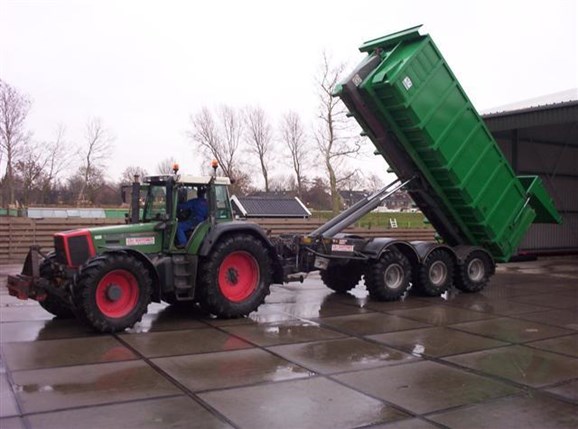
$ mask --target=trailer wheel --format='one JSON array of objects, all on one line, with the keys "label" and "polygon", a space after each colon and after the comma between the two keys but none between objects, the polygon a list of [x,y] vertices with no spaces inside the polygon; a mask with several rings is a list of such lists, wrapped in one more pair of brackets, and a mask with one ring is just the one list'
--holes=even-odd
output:
[{"label": "trailer wheel", "polygon": [[244,316],[256,310],[270,292],[271,276],[271,261],[267,250],[259,240],[250,235],[244,234],[238,234],[226,238],[216,244],[207,258],[201,262],[200,271],[200,282],[197,289],[199,303],[204,310],[219,317],[232,318]]},{"label": "trailer wheel", "polygon": [[[50,313],[61,319],[67,319],[74,318],[75,316],[71,305],[59,296],[48,293],[46,297],[43,301],[38,301],[41,307]],[[55,255],[52,253],[40,263],[39,270],[40,277],[41,277],[53,283],[54,274],[52,268],[52,263],[55,259]]]},{"label": "trailer wheel", "polygon": [[132,326],[144,316],[151,297],[151,279],[148,271],[140,261],[126,254],[107,254],[90,261],[83,267],[74,290],[74,300],[78,317],[83,321],[101,332],[116,332]]},{"label": "trailer wheel", "polygon": [[438,248],[430,253],[424,262],[414,274],[414,285],[419,292],[429,296],[439,296],[449,289],[452,285],[454,269],[454,264],[452,259],[448,253]]},{"label": "trailer wheel", "polygon": [[386,251],[380,258],[368,267],[365,277],[365,283],[371,298],[381,301],[392,301],[400,299],[410,286],[411,270],[411,265],[406,257],[400,252],[394,249]]},{"label": "trailer wheel", "polygon": [[492,264],[488,255],[481,251],[474,251],[468,255],[463,264],[456,266],[456,280],[455,278],[456,287],[463,292],[472,293],[482,290],[487,284],[492,274]]},{"label": "trailer wheel", "polygon": [[331,262],[326,270],[321,270],[320,275],[323,282],[327,287],[338,293],[345,293],[355,287],[359,282],[362,276],[362,272],[358,267],[351,264],[331,264]]}]

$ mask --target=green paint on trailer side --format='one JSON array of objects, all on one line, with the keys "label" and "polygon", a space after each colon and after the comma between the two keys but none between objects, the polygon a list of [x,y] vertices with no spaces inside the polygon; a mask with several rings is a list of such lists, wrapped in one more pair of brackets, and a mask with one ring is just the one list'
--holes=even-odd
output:
[{"label": "green paint on trailer side", "polygon": [[[516,250],[532,222],[560,222],[560,217],[538,177],[532,177],[522,180],[518,179],[497,144],[429,35],[420,35],[416,27],[368,42],[359,49],[373,58],[378,57],[380,62],[357,86],[366,103],[394,134],[441,202],[441,209],[459,230],[464,242],[484,247],[499,261],[507,261]],[[388,149],[378,141],[374,141],[379,153],[387,153]]]}]

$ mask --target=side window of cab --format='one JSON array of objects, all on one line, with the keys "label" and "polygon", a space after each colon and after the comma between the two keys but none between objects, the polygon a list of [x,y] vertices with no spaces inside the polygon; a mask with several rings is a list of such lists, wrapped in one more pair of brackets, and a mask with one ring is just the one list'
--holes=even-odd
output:
[{"label": "side window of cab", "polygon": [[231,211],[231,207],[229,197],[227,186],[221,185],[215,185],[215,197],[216,211],[215,216],[217,220],[228,220],[232,219]]}]

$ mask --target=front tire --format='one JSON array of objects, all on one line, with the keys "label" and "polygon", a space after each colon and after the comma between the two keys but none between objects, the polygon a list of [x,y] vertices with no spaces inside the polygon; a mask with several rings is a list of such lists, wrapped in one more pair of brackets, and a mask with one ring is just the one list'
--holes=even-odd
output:
[{"label": "front tire", "polygon": [[[59,296],[54,294],[47,293],[46,297],[43,301],[39,301],[40,306],[45,310],[59,318],[66,319],[74,318],[75,316],[72,305]],[[47,258],[40,263],[39,270],[40,277],[45,279],[54,285],[54,274],[52,264],[56,258],[54,254],[49,254]]]},{"label": "front tire", "polygon": [[362,276],[362,272],[360,268],[351,264],[340,264],[330,263],[326,270],[321,270],[320,275],[323,282],[327,287],[338,293],[344,294],[355,287],[359,282]]},{"label": "front tire", "polygon": [[477,250],[468,255],[463,264],[456,266],[456,287],[460,290],[467,293],[473,293],[481,291],[487,284],[494,271],[492,261],[488,255],[484,252]]},{"label": "front tire", "polygon": [[215,245],[210,254],[201,264],[199,276],[200,281],[197,290],[199,303],[204,310],[221,318],[234,318],[244,316],[256,310],[270,292],[271,276],[271,261],[267,250],[262,242],[252,236],[244,234],[240,234],[227,237]]},{"label": "front tire", "polygon": [[400,299],[406,292],[410,286],[411,270],[411,265],[406,257],[399,251],[393,249],[384,252],[380,259],[369,265],[365,277],[365,281],[370,297],[379,301],[394,301]]},{"label": "front tire", "polygon": [[151,297],[151,280],[147,269],[140,261],[128,255],[120,253],[116,254],[106,254],[90,261],[83,267],[74,290],[74,301],[78,316],[83,321],[101,332],[116,332],[132,326],[141,319],[145,313]]},{"label": "front tire", "polygon": [[414,285],[418,291],[427,296],[439,296],[445,292],[451,287],[453,280],[454,264],[450,255],[445,250],[437,249],[430,253],[424,262],[414,274]]}]

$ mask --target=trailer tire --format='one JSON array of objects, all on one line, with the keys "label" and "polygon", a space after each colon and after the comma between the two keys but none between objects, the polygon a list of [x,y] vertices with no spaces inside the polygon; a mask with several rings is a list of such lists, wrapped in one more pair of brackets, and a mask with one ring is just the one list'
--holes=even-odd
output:
[{"label": "trailer tire", "polygon": [[[72,308],[72,305],[68,303],[61,297],[51,293],[47,293],[46,299],[39,301],[40,306],[44,309],[58,318],[65,319],[75,318],[75,314]],[[40,264],[39,269],[40,277],[44,278],[52,283],[53,274],[52,267],[52,263],[56,258],[54,252],[46,257]]]},{"label": "trailer tire", "polygon": [[200,281],[197,290],[198,301],[202,309],[221,318],[235,318],[245,316],[256,310],[270,292],[270,286],[272,281],[271,272],[271,261],[267,250],[261,241],[248,234],[237,234],[226,237],[215,245],[208,257],[201,261],[199,277]]},{"label": "trailer tire", "polygon": [[74,289],[74,302],[78,318],[100,332],[118,332],[134,325],[146,312],[152,293],[150,274],[142,262],[132,256],[120,253],[111,253],[89,260],[82,269]]},{"label": "trailer tire", "polygon": [[331,264],[331,262],[326,270],[321,270],[320,275],[323,282],[327,287],[338,293],[344,294],[355,287],[359,282],[362,276],[362,271],[357,267],[351,264]]},{"label": "trailer tire", "polygon": [[394,301],[400,299],[406,292],[410,286],[411,272],[411,265],[408,259],[400,252],[394,249],[390,250],[388,249],[380,258],[373,263],[369,265],[365,275],[365,281],[370,297],[379,301]]},{"label": "trailer tire", "polygon": [[456,287],[460,290],[467,293],[473,293],[481,291],[487,284],[493,272],[492,269],[492,264],[488,255],[484,252],[477,250],[470,253],[465,259],[463,264],[456,266],[455,283]]},{"label": "trailer tire", "polygon": [[414,285],[419,292],[428,296],[439,296],[448,290],[452,286],[454,270],[454,263],[450,255],[445,251],[440,249],[436,249],[429,254],[423,263],[419,267],[414,274]]}]

